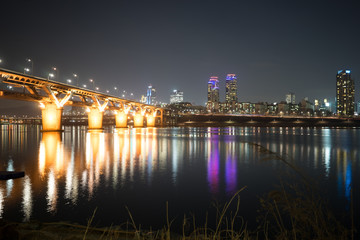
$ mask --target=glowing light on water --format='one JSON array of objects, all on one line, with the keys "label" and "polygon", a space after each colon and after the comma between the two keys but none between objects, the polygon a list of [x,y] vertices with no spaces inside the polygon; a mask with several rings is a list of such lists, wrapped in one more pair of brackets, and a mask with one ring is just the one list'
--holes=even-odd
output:
[{"label": "glowing light on water", "polygon": [[47,208],[49,212],[56,212],[57,201],[58,197],[56,181],[53,169],[51,169],[48,175],[47,188],[47,196],[46,196],[48,208]]},{"label": "glowing light on water", "polygon": [[[10,196],[11,192],[12,192],[14,180],[12,179],[10,179],[6,181],[6,195],[7,197]],[[11,158],[8,163],[7,171],[14,171],[13,161]]]},{"label": "glowing light on water", "polygon": [[32,213],[33,202],[32,197],[32,187],[30,178],[27,176],[24,177],[23,183],[24,187],[23,188],[22,205],[22,209],[24,214],[24,221],[29,221]]},{"label": "glowing light on water", "polygon": [[0,187],[0,219],[2,219],[3,212],[4,206],[4,196],[3,191]]}]

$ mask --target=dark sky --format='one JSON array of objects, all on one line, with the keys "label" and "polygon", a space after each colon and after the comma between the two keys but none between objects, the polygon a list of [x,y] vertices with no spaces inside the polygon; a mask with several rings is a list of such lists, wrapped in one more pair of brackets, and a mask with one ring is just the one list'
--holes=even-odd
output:
[{"label": "dark sky", "polygon": [[356,83],[356,96],[360,87],[360,6],[358,1],[303,1],[180,0],[72,1],[30,1],[8,0],[2,2],[0,18],[0,58],[3,59],[2,67],[22,71],[27,57],[34,60],[34,73],[39,76],[46,76],[53,65],[59,69],[60,79],[71,78],[72,73],[78,73],[81,82],[86,83],[91,77],[102,90],[111,89],[115,86],[122,90],[134,93],[137,98],[144,94],[149,83],[157,89],[159,101],[168,102],[172,90],[176,89],[184,91],[184,100],[202,105],[206,102],[207,81],[211,75],[219,76],[221,89],[221,100],[224,101],[225,77],[227,73],[235,73],[238,77],[238,93],[239,101],[281,101],[289,91],[295,92],[298,102],[304,97],[335,100],[335,82],[337,70],[345,68],[352,70],[352,75]]}]

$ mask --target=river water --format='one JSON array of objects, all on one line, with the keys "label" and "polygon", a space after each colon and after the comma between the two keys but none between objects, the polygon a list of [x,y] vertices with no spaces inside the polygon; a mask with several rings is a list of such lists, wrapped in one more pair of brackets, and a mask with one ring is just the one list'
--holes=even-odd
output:
[{"label": "river water", "polygon": [[2,125],[0,135],[0,170],[17,171],[25,171],[25,178],[0,182],[0,218],[8,220],[23,221],[34,219],[48,222],[59,221],[75,222],[85,224],[96,208],[94,224],[98,226],[117,225],[129,220],[129,211],[137,224],[147,227],[159,228],[166,224],[166,204],[169,208],[169,217],[179,224],[185,216],[195,216],[199,224],[203,224],[207,214],[212,212],[216,204],[221,206],[227,201],[241,188],[246,187],[240,194],[240,213],[249,224],[254,224],[259,206],[259,199],[275,188],[281,182],[296,182],[296,172],[273,155],[259,151],[259,145],[280,156],[311,179],[312,183],[318,186],[324,198],[328,200],[331,208],[339,216],[348,214],[353,198],[355,211],[359,210],[360,177],[360,129],[314,128],[254,127],[194,128],[166,128],[106,129],[102,132],[89,132],[86,127],[66,127],[62,133],[41,132],[40,126],[22,125]]}]

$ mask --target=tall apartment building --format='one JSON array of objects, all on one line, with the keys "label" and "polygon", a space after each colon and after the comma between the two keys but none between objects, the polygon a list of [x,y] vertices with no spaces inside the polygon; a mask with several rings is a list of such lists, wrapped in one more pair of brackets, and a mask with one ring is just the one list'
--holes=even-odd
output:
[{"label": "tall apartment building", "polygon": [[230,111],[234,111],[236,107],[236,104],[238,100],[237,95],[237,78],[235,74],[227,74],[226,79],[226,87],[225,92],[226,90],[225,101],[225,105],[226,105],[225,109],[227,112]]},{"label": "tall apartment building", "polygon": [[208,111],[213,112],[217,112],[219,109],[219,101],[220,103],[219,94],[219,81],[217,76],[211,76],[209,81],[208,82],[208,96],[207,107]]},{"label": "tall apartment building", "polygon": [[337,75],[336,78],[336,112],[338,116],[353,116],[354,114],[354,100],[355,91],[354,82],[351,78],[351,71],[349,70],[340,70]]},{"label": "tall apartment building", "polygon": [[236,102],[238,101],[237,94],[237,78],[235,74],[227,74],[226,81],[226,92],[225,101],[228,102],[234,101]]}]

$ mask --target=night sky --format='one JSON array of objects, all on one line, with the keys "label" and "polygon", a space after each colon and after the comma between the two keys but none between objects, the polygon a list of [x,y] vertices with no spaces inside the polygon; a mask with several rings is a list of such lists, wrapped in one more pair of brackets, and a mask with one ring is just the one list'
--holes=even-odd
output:
[{"label": "night sky", "polygon": [[[225,97],[225,77],[227,73],[235,73],[238,77],[238,93],[239,101],[257,102],[262,101],[272,102],[285,100],[285,95],[290,91],[295,93],[297,102],[308,96],[310,100],[327,98],[333,102],[335,97],[335,85],[337,71],[344,68],[352,70],[352,76],[356,83],[356,99],[360,100],[360,5],[355,1],[282,1],[198,0],[178,0],[76,1],[23,1],[13,0],[2,2],[0,20],[1,27],[0,48],[1,67],[23,72],[26,57],[34,61],[34,75],[46,77],[53,66],[58,68],[61,82],[72,77],[72,73],[77,73],[81,83],[89,84],[87,79],[92,78],[102,90],[111,89],[116,86],[122,91],[133,92],[138,100],[150,83],[157,91],[159,101],[168,102],[173,89],[184,91],[184,100],[199,105],[204,105],[207,99],[207,83],[210,76],[214,75],[219,77],[221,89],[220,94],[221,102]],[[0,100],[0,107],[12,105],[9,101]],[[15,102],[19,106],[23,103]]]}]

